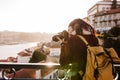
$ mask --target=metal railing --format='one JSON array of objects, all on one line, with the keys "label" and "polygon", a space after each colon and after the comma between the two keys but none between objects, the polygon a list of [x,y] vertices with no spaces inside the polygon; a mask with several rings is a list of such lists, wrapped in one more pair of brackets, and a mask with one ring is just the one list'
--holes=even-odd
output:
[{"label": "metal railing", "polygon": [[0,68],[17,68],[15,67],[19,68],[23,68],[36,69],[41,69],[45,68],[50,67],[50,66],[54,68],[57,68],[61,65],[58,63],[14,63],[4,62],[0,62]]},{"label": "metal railing", "polygon": [[[1,70],[2,76],[0,80],[2,79],[3,80],[7,80],[5,79],[9,80],[13,79],[12,80],[17,80],[17,79],[16,79],[12,78],[14,79],[10,78],[7,78],[5,75],[5,69],[9,69],[13,71],[14,75],[16,74],[15,70],[13,69],[18,68],[23,69],[21,68],[28,69],[36,69],[36,70],[50,68],[51,67],[55,69],[57,69],[61,66],[60,65],[59,63],[14,63],[4,62],[0,62],[0,69],[4,69],[2,71]],[[114,67],[120,67],[120,63],[116,63],[115,62]],[[47,80],[57,80],[55,79],[50,78],[48,79],[44,79]],[[38,79],[37,77],[37,80],[45,80],[42,78],[43,79],[40,78]],[[26,79],[29,80],[36,80],[34,79]],[[22,79],[19,79],[18,80],[20,80]]]},{"label": "metal railing", "polygon": [[[53,68],[53,69],[57,69],[61,66],[60,65],[59,63],[14,63],[4,62],[0,62],[1,75],[1,79],[0,80],[2,79],[3,80],[12,80],[10,79],[14,80],[18,80],[16,79],[20,80],[20,78],[14,78],[15,75],[16,75],[16,71],[15,68],[22,69],[36,69],[36,73],[38,73],[39,72],[40,75],[41,71],[40,73],[39,71],[42,69]],[[12,78],[10,78],[6,77],[6,70],[4,69],[9,69],[11,73],[12,72],[14,75]],[[36,77],[36,79],[43,80],[45,80],[42,78],[43,79],[39,79],[42,77]],[[51,77],[51,75],[49,79],[45,79],[46,80],[53,80]],[[26,79],[29,80],[36,80],[34,79],[33,79],[29,78],[31,79]],[[21,79],[23,79],[22,77]]]}]

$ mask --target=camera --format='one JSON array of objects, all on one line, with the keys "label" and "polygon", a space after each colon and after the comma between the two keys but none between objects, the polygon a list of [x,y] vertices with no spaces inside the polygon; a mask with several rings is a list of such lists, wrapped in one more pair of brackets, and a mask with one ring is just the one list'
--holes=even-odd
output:
[{"label": "camera", "polygon": [[68,38],[68,33],[65,29],[64,31],[60,32],[52,37],[52,40],[58,42],[60,38],[61,39],[64,39],[65,42]]}]

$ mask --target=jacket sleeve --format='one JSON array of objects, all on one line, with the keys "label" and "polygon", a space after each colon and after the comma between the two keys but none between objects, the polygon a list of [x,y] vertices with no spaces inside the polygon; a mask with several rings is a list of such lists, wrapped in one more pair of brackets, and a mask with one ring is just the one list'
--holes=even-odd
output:
[{"label": "jacket sleeve", "polygon": [[61,47],[60,60],[59,61],[61,66],[67,66],[70,62],[69,49],[68,45],[66,44],[62,46]]}]

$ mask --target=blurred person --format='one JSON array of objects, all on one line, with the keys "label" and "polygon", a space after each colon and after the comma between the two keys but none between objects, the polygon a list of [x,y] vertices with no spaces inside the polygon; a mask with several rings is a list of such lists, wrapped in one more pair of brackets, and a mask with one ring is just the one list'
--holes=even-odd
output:
[{"label": "blurred person", "polygon": [[[120,58],[120,25],[116,25],[116,26],[111,28],[104,36],[103,42],[104,40],[103,46],[106,48],[112,48],[110,47],[114,48]],[[116,69],[119,75],[118,80],[120,80],[120,68],[118,67],[116,67]]]},{"label": "blurred person", "polygon": [[107,48],[113,47],[116,51],[117,52],[119,57],[120,57],[120,25],[116,25],[118,26],[113,27],[106,33],[104,37],[104,41],[103,46]]}]

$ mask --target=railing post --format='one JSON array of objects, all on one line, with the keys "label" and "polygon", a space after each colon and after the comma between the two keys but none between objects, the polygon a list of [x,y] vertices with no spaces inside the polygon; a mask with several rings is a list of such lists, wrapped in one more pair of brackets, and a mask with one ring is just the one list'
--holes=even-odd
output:
[{"label": "railing post", "polygon": [[41,69],[37,69],[36,72],[36,79],[41,79]]}]

